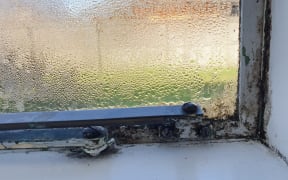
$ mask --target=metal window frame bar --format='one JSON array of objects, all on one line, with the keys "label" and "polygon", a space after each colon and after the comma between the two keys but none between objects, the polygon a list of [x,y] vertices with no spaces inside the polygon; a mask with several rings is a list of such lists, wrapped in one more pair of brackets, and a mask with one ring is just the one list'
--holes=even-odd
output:
[{"label": "metal window frame bar", "polygon": [[244,126],[251,136],[259,137],[259,132],[263,130],[258,128],[263,118],[262,114],[265,108],[265,102],[262,100],[267,96],[268,92],[264,89],[267,83],[268,72],[266,67],[269,65],[269,57],[266,56],[270,49],[265,45],[269,42],[265,42],[265,36],[270,36],[270,31],[264,30],[270,22],[266,21],[267,17],[270,15],[267,10],[271,9],[270,4],[270,0],[241,0],[241,11],[240,49],[239,47],[240,55],[239,67],[238,94],[238,112],[239,121],[243,128]]},{"label": "metal window frame bar", "polygon": [[155,123],[159,124],[165,122],[167,118],[184,118],[188,118],[192,116],[202,116],[203,114],[201,107],[197,106],[195,113],[190,114],[183,111],[183,105],[176,105],[174,106],[158,106],[144,107],[126,108],[104,109],[92,110],[70,111],[37,112],[10,113],[0,114],[0,130],[9,130],[32,129],[62,128],[75,127],[100,126],[119,125],[117,126],[126,125],[155,124]]}]

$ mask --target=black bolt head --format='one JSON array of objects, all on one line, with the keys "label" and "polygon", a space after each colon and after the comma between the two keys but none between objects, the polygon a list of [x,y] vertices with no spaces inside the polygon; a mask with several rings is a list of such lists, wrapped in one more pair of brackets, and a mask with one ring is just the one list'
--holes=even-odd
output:
[{"label": "black bolt head", "polygon": [[195,103],[188,102],[186,103],[185,103],[182,105],[182,109],[185,113],[190,114],[195,114],[196,113],[198,108],[197,105],[193,104]]},{"label": "black bolt head", "polygon": [[83,136],[83,138],[90,139],[96,138],[100,138],[106,136],[107,134],[107,130],[105,128],[98,126],[93,126],[95,127],[90,127],[84,128],[82,132]]}]

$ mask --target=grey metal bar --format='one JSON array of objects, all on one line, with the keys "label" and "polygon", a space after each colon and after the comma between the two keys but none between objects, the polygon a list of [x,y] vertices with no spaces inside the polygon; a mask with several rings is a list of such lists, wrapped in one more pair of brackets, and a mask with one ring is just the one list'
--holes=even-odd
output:
[{"label": "grey metal bar", "polygon": [[0,142],[20,142],[33,141],[37,142],[42,141],[51,141],[64,140],[74,138],[79,139],[83,138],[83,128],[79,127],[75,128],[64,128],[50,129],[46,129],[18,130],[14,130],[0,131]]},{"label": "grey metal bar", "polygon": [[197,106],[197,110],[192,114],[187,113],[183,111],[181,105],[174,106],[160,106],[148,107],[126,108],[104,109],[92,110],[70,111],[39,112],[8,113],[0,114],[0,130],[8,130],[31,129],[60,128],[73,127],[82,127],[94,125],[102,126],[111,125],[118,125],[141,124],[148,124],[159,123],[164,122],[167,117],[181,117],[198,116],[202,116],[203,114],[200,106]]}]

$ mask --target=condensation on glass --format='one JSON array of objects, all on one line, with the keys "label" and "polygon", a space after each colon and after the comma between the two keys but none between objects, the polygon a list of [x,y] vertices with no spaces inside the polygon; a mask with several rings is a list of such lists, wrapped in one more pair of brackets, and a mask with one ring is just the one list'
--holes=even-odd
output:
[{"label": "condensation on glass", "polygon": [[237,93],[237,81],[239,38],[239,0],[72,0],[0,0],[0,112],[42,111],[87,109],[179,104],[187,101],[191,101],[201,104],[206,110],[206,114],[210,117],[224,117],[234,113]]}]

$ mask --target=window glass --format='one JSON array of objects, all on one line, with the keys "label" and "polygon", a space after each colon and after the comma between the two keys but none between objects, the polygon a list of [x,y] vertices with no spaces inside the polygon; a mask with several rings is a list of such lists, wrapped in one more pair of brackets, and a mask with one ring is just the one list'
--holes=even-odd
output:
[{"label": "window glass", "polygon": [[39,0],[35,1],[27,0],[0,0],[0,112],[42,111],[86,109],[180,104],[186,101],[191,101],[201,104],[206,110],[206,114],[210,117],[223,117],[234,113],[237,93],[237,86],[239,38],[239,0]]}]

